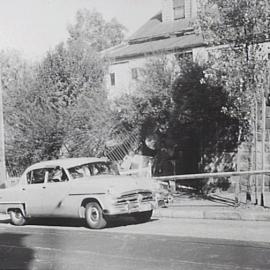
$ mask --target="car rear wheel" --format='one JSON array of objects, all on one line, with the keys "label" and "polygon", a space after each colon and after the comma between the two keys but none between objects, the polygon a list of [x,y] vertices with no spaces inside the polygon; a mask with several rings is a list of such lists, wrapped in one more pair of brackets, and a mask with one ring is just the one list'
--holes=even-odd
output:
[{"label": "car rear wheel", "polygon": [[26,224],[26,219],[20,209],[17,209],[9,211],[11,222],[11,224],[18,226],[22,226]]},{"label": "car rear wheel", "polygon": [[89,228],[94,229],[100,229],[104,228],[107,224],[107,223],[103,215],[102,209],[98,203],[96,202],[91,202],[87,204],[85,210],[85,216],[86,222]]},{"label": "car rear wheel", "polygon": [[153,210],[149,210],[151,211],[140,212],[134,213],[133,216],[135,218],[136,222],[141,223],[142,223],[146,222],[150,220],[153,212]]}]

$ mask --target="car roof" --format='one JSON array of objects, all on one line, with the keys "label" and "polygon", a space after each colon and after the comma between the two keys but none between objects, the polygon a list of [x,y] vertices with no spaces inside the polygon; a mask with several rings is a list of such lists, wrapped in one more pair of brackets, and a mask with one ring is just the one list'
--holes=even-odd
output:
[{"label": "car roof", "polygon": [[79,158],[69,158],[52,160],[44,161],[34,164],[29,167],[28,167],[27,171],[40,168],[52,167],[59,166],[65,168],[69,168],[79,166],[84,164],[98,162],[102,161],[104,162],[109,160],[106,158],[86,157],[81,157]]}]

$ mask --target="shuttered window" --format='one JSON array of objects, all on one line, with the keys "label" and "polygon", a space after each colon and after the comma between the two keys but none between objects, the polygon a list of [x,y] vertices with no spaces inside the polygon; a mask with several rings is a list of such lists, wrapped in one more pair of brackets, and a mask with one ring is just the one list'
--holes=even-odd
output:
[{"label": "shuttered window", "polygon": [[132,68],[131,71],[132,78],[133,80],[137,80],[138,78],[138,69],[136,68]]},{"label": "shuttered window", "polygon": [[110,76],[111,86],[115,86],[115,73],[110,73]]}]

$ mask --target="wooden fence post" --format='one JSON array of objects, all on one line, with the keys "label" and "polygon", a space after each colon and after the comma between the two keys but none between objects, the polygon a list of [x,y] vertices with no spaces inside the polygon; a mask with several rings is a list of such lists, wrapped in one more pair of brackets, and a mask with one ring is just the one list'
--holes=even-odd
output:
[{"label": "wooden fence post", "polygon": [[240,183],[241,177],[239,176],[234,176],[233,179],[234,179],[235,187],[235,204],[236,206],[240,204],[240,197],[239,199],[240,192]]}]

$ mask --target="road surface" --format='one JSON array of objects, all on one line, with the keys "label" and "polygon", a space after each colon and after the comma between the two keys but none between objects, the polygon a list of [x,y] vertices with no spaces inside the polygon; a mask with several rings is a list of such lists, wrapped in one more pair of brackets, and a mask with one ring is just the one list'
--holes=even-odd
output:
[{"label": "road surface", "polygon": [[102,269],[116,270],[151,269],[160,270],[179,269],[183,270],[240,269],[270,269],[270,243],[269,222],[255,222],[169,219],[153,219],[149,222],[144,224],[135,224],[130,220],[125,220],[111,225],[111,227],[100,231],[90,230],[84,227],[83,222],[69,222],[68,226],[66,220],[40,221],[35,221],[31,224],[23,227],[14,227],[7,223],[0,223],[0,269],[12,269],[29,270],[36,269],[53,270],[86,269],[97,270]]}]

